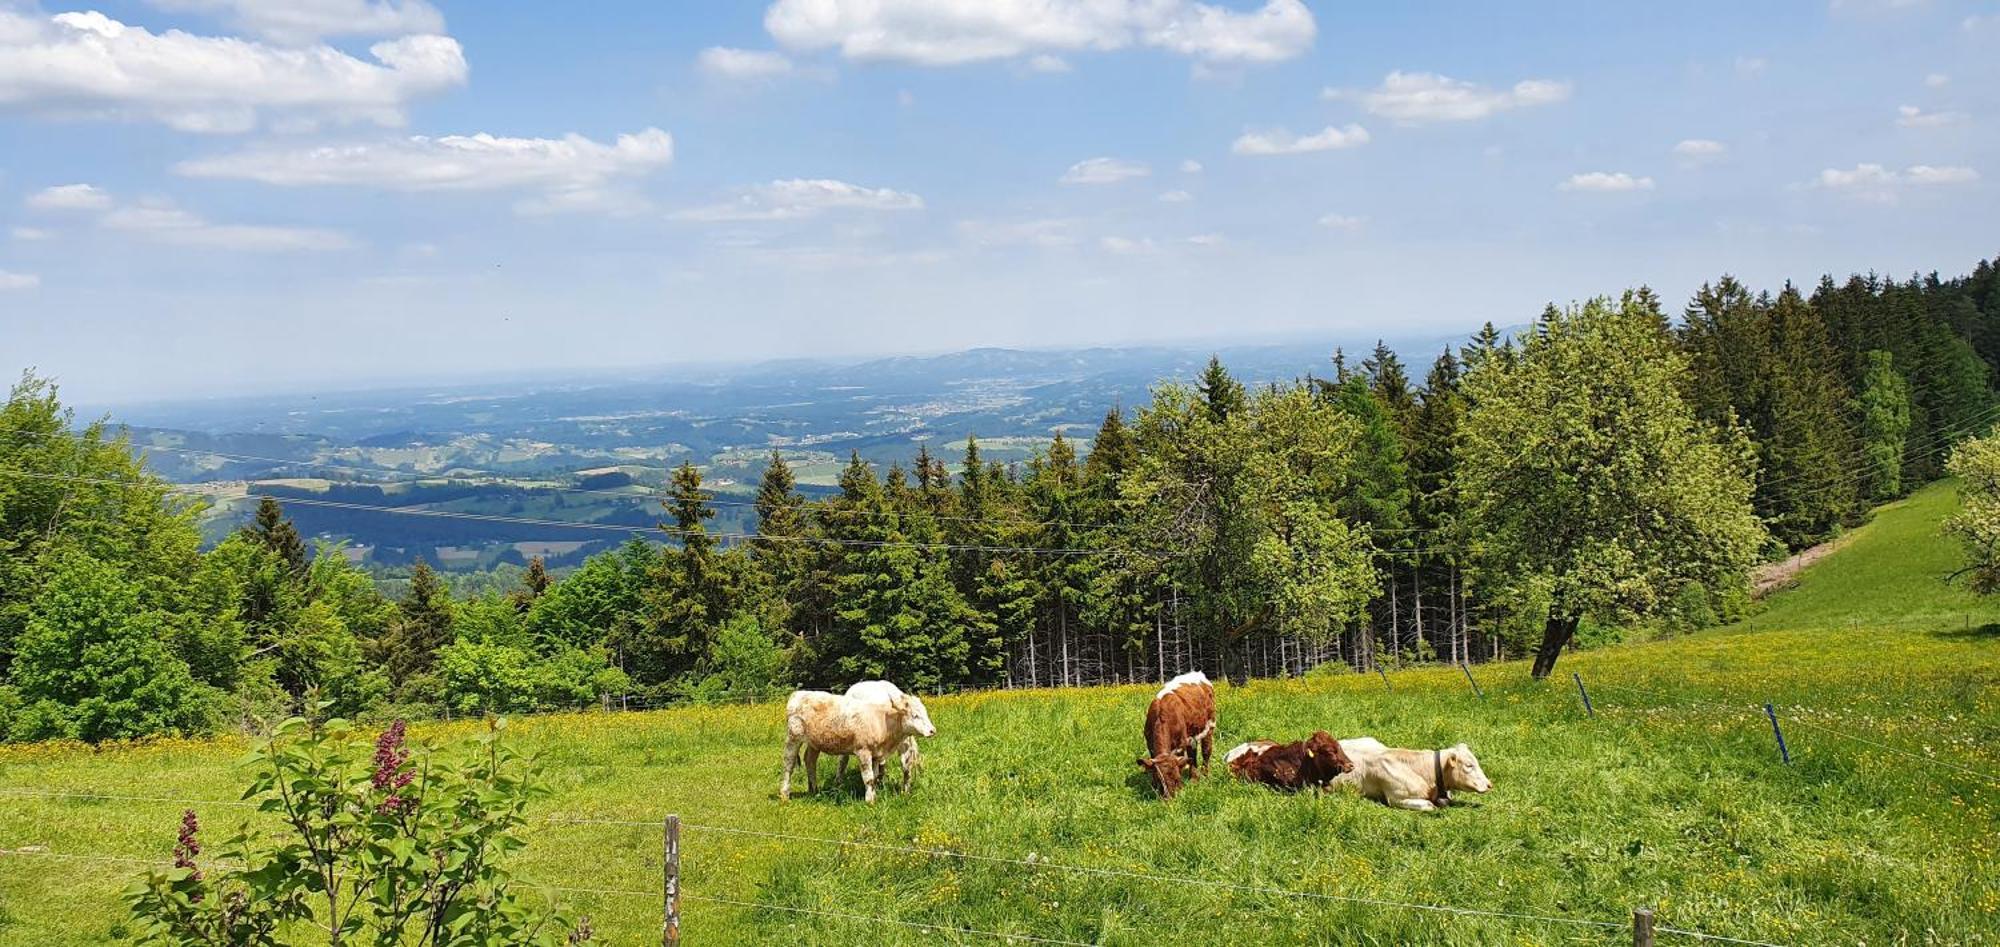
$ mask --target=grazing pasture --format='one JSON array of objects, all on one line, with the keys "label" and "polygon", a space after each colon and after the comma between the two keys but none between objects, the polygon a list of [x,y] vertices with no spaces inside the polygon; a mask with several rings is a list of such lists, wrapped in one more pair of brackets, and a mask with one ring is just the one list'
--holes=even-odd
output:
[{"label": "grazing pasture", "polygon": [[[685,944],[1002,943],[992,938],[701,900],[710,898],[1094,944],[1623,943],[1633,906],[1656,905],[1662,926],[1772,943],[1993,943],[2000,920],[2000,610],[1939,582],[1958,560],[1935,526],[1953,502],[1947,485],[1890,506],[1745,624],[1674,639],[1566,656],[1549,682],[1531,682],[1525,662],[1476,667],[1485,698],[1474,697],[1457,668],[1370,675],[1335,674],[1217,689],[1219,742],[1367,734],[1404,748],[1470,744],[1496,788],[1433,815],[1391,810],[1346,793],[1286,795],[1224,777],[1199,780],[1163,803],[1133,761],[1153,686],[959,695],[926,699],[939,734],[924,743],[925,771],[915,790],[862,805],[857,777],[822,795],[777,801],[784,724],[782,704],[517,720],[512,739],[541,756],[555,791],[537,813],[559,819],[535,830],[518,870],[586,911],[610,944],[658,942],[661,815],[682,815]],[[241,739],[108,748],[0,747],[0,848],[45,853],[0,856],[0,945],[113,944],[125,933],[119,893],[140,866],[87,858],[167,859],[182,806],[152,799],[232,800],[241,789]],[[218,843],[248,810],[197,804],[208,838]],[[1794,760],[1782,765],[1761,704],[1777,705]],[[58,799],[18,794],[51,789],[133,799]],[[1568,672],[1589,684],[1597,715],[1587,718]],[[1457,914],[1372,903],[1380,900],[1496,913]],[[475,724],[420,727],[420,734],[444,739]],[[907,846],[1017,861],[941,856]]]}]

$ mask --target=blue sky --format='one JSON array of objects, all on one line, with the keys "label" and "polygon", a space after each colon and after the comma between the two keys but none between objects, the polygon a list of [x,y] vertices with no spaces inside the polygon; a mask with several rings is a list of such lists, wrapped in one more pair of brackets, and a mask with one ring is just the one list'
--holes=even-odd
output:
[{"label": "blue sky", "polygon": [[803,355],[854,355],[963,348],[1448,332],[1528,319],[1544,305],[1650,283],[1676,305],[1699,283],[1729,270],[1760,286],[1854,270],[1959,272],[1997,251],[2000,2],[1845,0],[1785,3],[1302,3],[1297,0],[776,0],[770,3],[427,3],[422,0],[148,0],[84,6],[0,0],[0,371],[34,366],[88,401]]}]

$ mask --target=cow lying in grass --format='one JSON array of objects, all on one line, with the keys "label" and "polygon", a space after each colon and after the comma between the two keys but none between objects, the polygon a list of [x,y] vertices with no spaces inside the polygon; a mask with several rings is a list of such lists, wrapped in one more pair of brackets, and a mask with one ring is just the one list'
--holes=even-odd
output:
[{"label": "cow lying in grass", "polygon": [[1310,788],[1316,791],[1324,791],[1341,775],[1352,770],[1354,765],[1337,741],[1324,731],[1317,731],[1305,740],[1283,744],[1267,741],[1254,741],[1240,745],[1225,755],[1228,768],[1237,778],[1292,792]]},{"label": "cow lying in grass", "polygon": [[[885,680],[858,682],[847,690],[845,696],[886,706],[905,694],[894,684]],[[920,767],[921,761],[916,735],[905,737],[899,755],[902,772],[901,789],[906,793],[911,789],[915,774]],[[916,725],[919,729],[928,728],[934,733],[926,708],[921,700],[914,695],[908,695],[914,718],[922,722]],[[843,754],[839,760],[837,781],[844,782],[849,756]]]},{"label": "cow lying in grass", "polygon": [[792,774],[803,752],[809,791],[817,792],[817,764],[819,753],[852,754],[859,759],[867,803],[874,802],[882,761],[898,750],[909,736],[931,736],[935,731],[926,717],[918,715],[910,697],[900,694],[885,705],[820,691],[796,691],[787,704],[784,774],[779,793],[781,799],[789,799]]},{"label": "cow lying in grass", "polygon": [[1420,811],[1430,811],[1450,804],[1452,791],[1487,792],[1493,787],[1466,743],[1435,750],[1418,750],[1387,747],[1374,738],[1358,737],[1339,741],[1354,765],[1350,772],[1335,780],[1335,785],[1352,786],[1364,796],[1394,807]]},{"label": "cow lying in grass", "polygon": [[1148,709],[1145,724],[1145,736],[1150,757],[1140,757],[1137,764],[1149,773],[1155,789],[1163,799],[1171,799],[1182,787],[1183,769],[1194,770],[1197,744],[1201,754],[1199,773],[1206,773],[1212,754],[1216,715],[1213,685],[1201,672],[1190,672],[1173,678],[1158,693]]}]

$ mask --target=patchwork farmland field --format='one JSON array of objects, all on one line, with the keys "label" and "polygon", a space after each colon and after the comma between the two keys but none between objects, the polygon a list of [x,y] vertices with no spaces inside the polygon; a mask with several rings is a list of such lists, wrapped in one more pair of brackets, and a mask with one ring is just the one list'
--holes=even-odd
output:
[{"label": "patchwork farmland field", "polygon": [[[1953,500],[1948,486],[1935,486],[1888,508],[1746,623],[1681,638],[1566,656],[1550,682],[1531,682],[1523,662],[1478,667],[1482,699],[1455,669],[1345,675],[1219,688],[1220,750],[1249,737],[1298,738],[1317,728],[1414,747],[1469,741],[1497,789],[1434,817],[1390,810],[1346,795],[1286,797],[1212,777],[1162,805],[1134,764],[1148,688],[967,694],[929,701],[939,729],[916,792],[861,805],[857,785],[776,801],[782,708],[772,705],[517,720],[512,740],[539,754],[554,788],[533,834],[518,871],[586,912],[610,944],[657,941],[661,816],[683,816],[686,944],[1004,943],[995,938],[713,901],[740,902],[1092,944],[1624,943],[1632,907],[1654,905],[1664,926],[1767,943],[1992,943],[2000,922],[2000,607],[1941,584],[1957,553],[1935,530]],[[240,738],[108,748],[0,747],[0,848],[34,853],[0,857],[0,945],[114,944],[127,936],[119,893],[143,867],[113,859],[160,860],[171,852],[182,800],[233,801],[245,781]],[[194,804],[215,839],[249,815],[238,806]],[[1761,704],[1776,704],[1794,759],[1782,764]],[[1586,717],[1568,672],[1590,685],[1598,714]],[[420,727],[420,735],[445,740],[475,724]],[[51,798],[52,790],[126,799]],[[940,849],[1012,862],[936,855]]]}]

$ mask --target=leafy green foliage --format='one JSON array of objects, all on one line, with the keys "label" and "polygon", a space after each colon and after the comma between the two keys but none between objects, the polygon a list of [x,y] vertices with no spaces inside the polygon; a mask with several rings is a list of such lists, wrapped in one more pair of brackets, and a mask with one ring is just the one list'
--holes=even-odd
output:
[{"label": "leafy green foliage", "polygon": [[278,834],[244,830],[220,847],[221,861],[204,861],[193,812],[184,817],[176,867],[152,872],[125,893],[143,942],[162,945],[356,943],[383,945],[574,945],[588,939],[587,924],[523,891],[509,868],[526,844],[520,837],[529,803],[545,794],[532,767],[499,739],[504,723],[496,720],[474,745],[453,755],[429,746],[408,747],[402,722],[372,739],[338,718],[319,724],[295,717],[282,725],[250,758],[256,772],[245,795],[284,826]]}]

